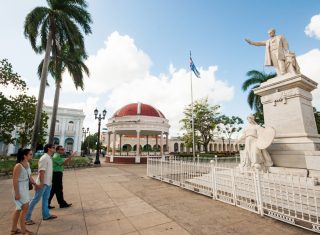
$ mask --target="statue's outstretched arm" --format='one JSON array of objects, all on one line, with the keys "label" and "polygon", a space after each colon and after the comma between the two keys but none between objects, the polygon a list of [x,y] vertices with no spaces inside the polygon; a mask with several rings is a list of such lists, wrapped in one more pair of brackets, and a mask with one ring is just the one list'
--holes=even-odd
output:
[{"label": "statue's outstretched arm", "polygon": [[258,46],[266,46],[266,42],[265,41],[261,41],[257,42],[249,40],[250,39],[245,39],[246,42],[251,45]]}]

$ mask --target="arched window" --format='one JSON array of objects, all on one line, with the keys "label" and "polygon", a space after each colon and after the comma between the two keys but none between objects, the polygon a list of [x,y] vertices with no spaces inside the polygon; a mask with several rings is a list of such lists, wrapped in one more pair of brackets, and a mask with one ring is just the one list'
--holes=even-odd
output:
[{"label": "arched window", "polygon": [[59,138],[55,137],[54,138],[54,143],[52,144],[57,145],[59,145],[60,141]]},{"label": "arched window", "polygon": [[130,144],[126,144],[122,146],[122,151],[127,151],[127,152],[132,150],[132,146]]},{"label": "arched window", "polygon": [[174,143],[174,152],[179,152],[179,147],[178,149],[179,145],[178,143]]},{"label": "arched window", "polygon": [[65,141],[65,150],[66,154],[67,152],[71,153],[73,151],[73,147],[74,141],[72,138],[67,138]]}]

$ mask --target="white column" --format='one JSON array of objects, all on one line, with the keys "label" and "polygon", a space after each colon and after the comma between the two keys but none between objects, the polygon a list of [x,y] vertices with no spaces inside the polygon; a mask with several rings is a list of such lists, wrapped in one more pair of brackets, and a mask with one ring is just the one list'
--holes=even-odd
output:
[{"label": "white column", "polygon": [[163,157],[164,157],[163,146],[163,133],[161,130],[160,141],[160,156]]},{"label": "white column", "polygon": [[114,130],[113,135],[113,144],[112,151],[112,155],[110,159],[110,162],[113,162],[113,159],[115,155],[116,141],[116,133]]},{"label": "white column", "polygon": [[119,145],[120,157],[122,154],[122,134],[120,134],[119,137]]},{"label": "white column", "polygon": [[[169,151],[168,140],[168,133],[164,134],[166,135],[166,147],[165,151],[168,152]],[[179,147],[178,148],[179,150]]]},{"label": "white column", "polygon": [[140,130],[136,130],[137,134],[137,143],[136,147],[137,146],[136,150],[135,163],[140,163]]},{"label": "white column", "polygon": [[108,135],[107,144],[107,157],[109,155],[110,149],[110,140],[111,132],[108,132],[107,135]]}]

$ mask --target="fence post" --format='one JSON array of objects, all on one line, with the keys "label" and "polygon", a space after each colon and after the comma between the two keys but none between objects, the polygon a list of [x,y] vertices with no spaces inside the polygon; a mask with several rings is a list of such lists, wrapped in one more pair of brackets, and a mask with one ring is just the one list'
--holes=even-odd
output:
[{"label": "fence post", "polygon": [[257,206],[261,216],[264,216],[263,206],[262,195],[261,186],[260,175],[258,170],[257,169],[254,173],[253,171],[254,177],[256,180],[254,181],[256,185],[257,195]]},{"label": "fence post", "polygon": [[163,160],[161,157],[160,162],[160,178],[162,182],[163,180]]},{"label": "fence post", "polygon": [[233,196],[233,202],[235,206],[236,204],[236,194],[235,179],[235,174],[234,169],[231,169],[232,181]]},{"label": "fence post", "polygon": [[212,192],[212,198],[215,199],[216,199],[216,195],[215,180],[215,174],[214,161],[212,160],[210,160],[211,170],[211,176]]}]

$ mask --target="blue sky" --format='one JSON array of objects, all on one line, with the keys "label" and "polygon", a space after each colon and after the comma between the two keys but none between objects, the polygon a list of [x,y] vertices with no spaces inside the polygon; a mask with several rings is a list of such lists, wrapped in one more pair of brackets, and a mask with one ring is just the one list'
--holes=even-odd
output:
[{"label": "blue sky", "polygon": [[[61,95],[60,106],[83,108],[86,115],[85,126],[96,127],[92,121],[94,108],[107,108],[109,118],[118,108],[127,103],[140,101],[153,105],[161,110],[167,117],[172,125],[172,135],[179,134],[178,122],[185,105],[190,101],[189,50],[192,50],[193,59],[203,76],[202,81],[194,80],[195,99],[209,96],[210,103],[222,105],[221,112],[228,115],[236,115],[243,118],[251,112],[246,102],[247,94],[241,91],[241,86],[246,77],[246,72],[253,69],[269,72],[273,69],[263,68],[264,56],[264,47],[251,47],[244,42],[244,38],[259,41],[268,39],[267,30],[272,27],[276,28],[278,34],[284,34],[289,43],[290,49],[296,53],[303,73],[320,82],[319,57],[320,20],[313,23],[308,35],[305,31],[310,22],[311,18],[320,14],[320,0],[288,0],[276,1],[240,0],[236,1],[224,0],[198,1],[180,0],[93,0],[88,2],[93,21],[92,34],[86,37],[86,45],[89,56],[88,64],[92,71],[84,92],[75,90],[71,83],[66,82],[63,86]],[[35,0],[3,1],[0,11],[0,28],[2,29],[0,49],[0,58],[8,58],[14,68],[30,85],[30,94],[38,95],[38,84],[36,69],[43,55],[35,55],[23,34],[23,22],[26,15],[36,6],[45,5],[46,1]],[[52,106],[54,89],[52,85],[46,89],[45,103]],[[320,110],[320,103],[317,98],[315,105]],[[316,99],[319,92],[319,88],[314,93]],[[67,75],[65,80],[70,80]]]}]

